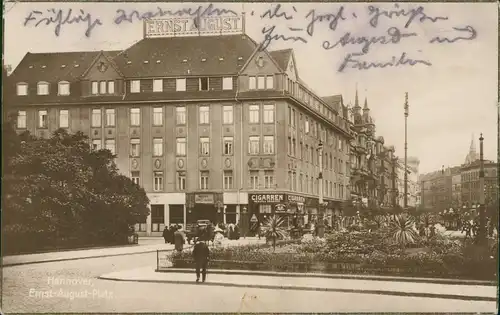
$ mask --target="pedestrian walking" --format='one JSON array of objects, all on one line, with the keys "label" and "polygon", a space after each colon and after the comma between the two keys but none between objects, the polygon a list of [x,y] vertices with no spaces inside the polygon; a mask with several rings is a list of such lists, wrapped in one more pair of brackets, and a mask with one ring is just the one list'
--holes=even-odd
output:
[{"label": "pedestrian walking", "polygon": [[165,227],[163,231],[163,234],[162,235],[164,239],[166,245],[168,243],[169,233],[168,227]]},{"label": "pedestrian walking", "polygon": [[185,236],[180,227],[178,225],[176,232],[175,230],[174,235],[175,251],[176,249],[179,253],[180,252],[183,250],[183,246],[185,243]]},{"label": "pedestrian walking", "polygon": [[207,267],[209,258],[210,251],[208,247],[205,242],[201,241],[196,242],[196,239],[192,254],[195,262],[196,282],[199,282],[200,276],[200,270],[202,275],[202,282],[205,282],[206,280]]}]

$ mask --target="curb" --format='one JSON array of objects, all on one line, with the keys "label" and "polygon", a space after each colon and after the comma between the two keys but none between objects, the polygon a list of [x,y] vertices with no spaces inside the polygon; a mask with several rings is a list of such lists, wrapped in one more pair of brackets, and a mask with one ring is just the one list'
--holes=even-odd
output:
[{"label": "curb", "polygon": [[294,286],[267,285],[245,284],[226,283],[222,282],[212,283],[207,282],[203,283],[197,283],[193,281],[165,280],[130,280],[101,276],[97,279],[106,280],[128,282],[151,283],[161,283],[180,284],[195,285],[214,286],[237,287],[250,288],[288,290],[307,291],[329,292],[352,293],[372,294],[381,295],[401,296],[406,297],[436,298],[441,299],[463,300],[470,301],[481,301],[496,302],[497,298],[477,296],[469,296],[445,294],[419,293],[417,292],[413,293],[393,291],[373,290],[341,289],[312,287]]},{"label": "curb", "polygon": [[[149,253],[153,253],[158,251],[158,249],[154,250],[150,250],[139,252],[128,253],[112,254],[100,255],[94,256],[74,257],[68,258],[52,259],[37,261],[20,262],[12,263],[2,264],[2,267],[8,267],[24,265],[35,264],[55,262],[69,261],[76,260],[89,259],[98,258],[113,257],[118,256],[133,255]],[[175,249],[164,249],[161,251],[172,251]]]},{"label": "curb", "polygon": [[[210,273],[214,274],[235,275],[266,276],[293,277],[321,278],[338,279],[367,280],[375,280],[393,282],[403,282],[426,283],[454,285],[473,285],[496,286],[499,284],[495,281],[473,280],[452,279],[438,278],[420,278],[406,277],[386,276],[366,275],[344,274],[333,274],[311,273],[290,273],[284,272],[262,271],[230,270],[210,269]],[[184,268],[167,268],[161,270],[155,269],[155,272],[174,273],[192,273],[192,269]]]}]

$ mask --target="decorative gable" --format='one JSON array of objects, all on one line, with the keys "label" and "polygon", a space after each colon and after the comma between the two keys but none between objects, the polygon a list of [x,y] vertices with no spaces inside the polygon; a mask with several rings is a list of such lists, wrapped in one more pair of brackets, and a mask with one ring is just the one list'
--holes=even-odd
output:
[{"label": "decorative gable", "polygon": [[84,80],[96,81],[103,80],[110,80],[117,79],[122,77],[117,68],[109,58],[105,54],[101,52],[96,58],[89,68],[82,76]]},{"label": "decorative gable", "polygon": [[290,58],[287,66],[286,73],[289,79],[294,80],[292,81],[297,81],[297,71],[294,58],[292,53],[292,58]]},{"label": "decorative gable", "polygon": [[241,72],[241,74],[246,75],[252,76],[257,75],[271,75],[276,73],[280,73],[281,71],[276,63],[269,55],[266,51],[261,51],[257,47],[257,51],[253,54],[244,67]]}]

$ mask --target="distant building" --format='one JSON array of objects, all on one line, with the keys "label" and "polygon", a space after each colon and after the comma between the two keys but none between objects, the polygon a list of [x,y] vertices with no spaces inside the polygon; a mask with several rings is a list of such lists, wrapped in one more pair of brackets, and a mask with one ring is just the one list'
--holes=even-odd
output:
[{"label": "distant building", "polygon": [[[481,194],[479,181],[480,157],[476,150],[474,138],[471,141],[470,149],[461,168],[460,180],[461,182],[461,204],[467,207],[480,202],[480,194]],[[484,173],[485,177],[484,182],[485,204],[493,203],[496,200],[498,200],[498,164],[493,161],[485,160],[484,163]]]},{"label": "distant building", "polygon": [[[420,162],[418,158],[414,157],[407,157],[407,167],[408,171],[407,176],[407,190],[408,198],[407,203],[408,207],[417,207],[417,196],[418,188],[419,166]],[[400,193],[399,200],[398,204],[402,207],[404,207],[404,158],[399,158],[398,162],[399,166],[398,171],[398,189]]]}]

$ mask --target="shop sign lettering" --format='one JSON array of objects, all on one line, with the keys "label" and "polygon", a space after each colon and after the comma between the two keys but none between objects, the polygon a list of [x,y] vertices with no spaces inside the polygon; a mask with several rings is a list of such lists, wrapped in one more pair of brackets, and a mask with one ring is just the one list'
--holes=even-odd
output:
[{"label": "shop sign lettering", "polygon": [[298,203],[305,203],[306,200],[305,197],[301,196],[293,195],[288,195],[288,202],[300,204]]},{"label": "shop sign lettering", "polygon": [[251,200],[255,203],[280,203],[284,201],[284,195],[282,194],[254,194],[250,196]]},{"label": "shop sign lettering", "polygon": [[196,194],[195,197],[195,203],[202,204],[213,204],[214,202],[214,195],[212,194]]}]

